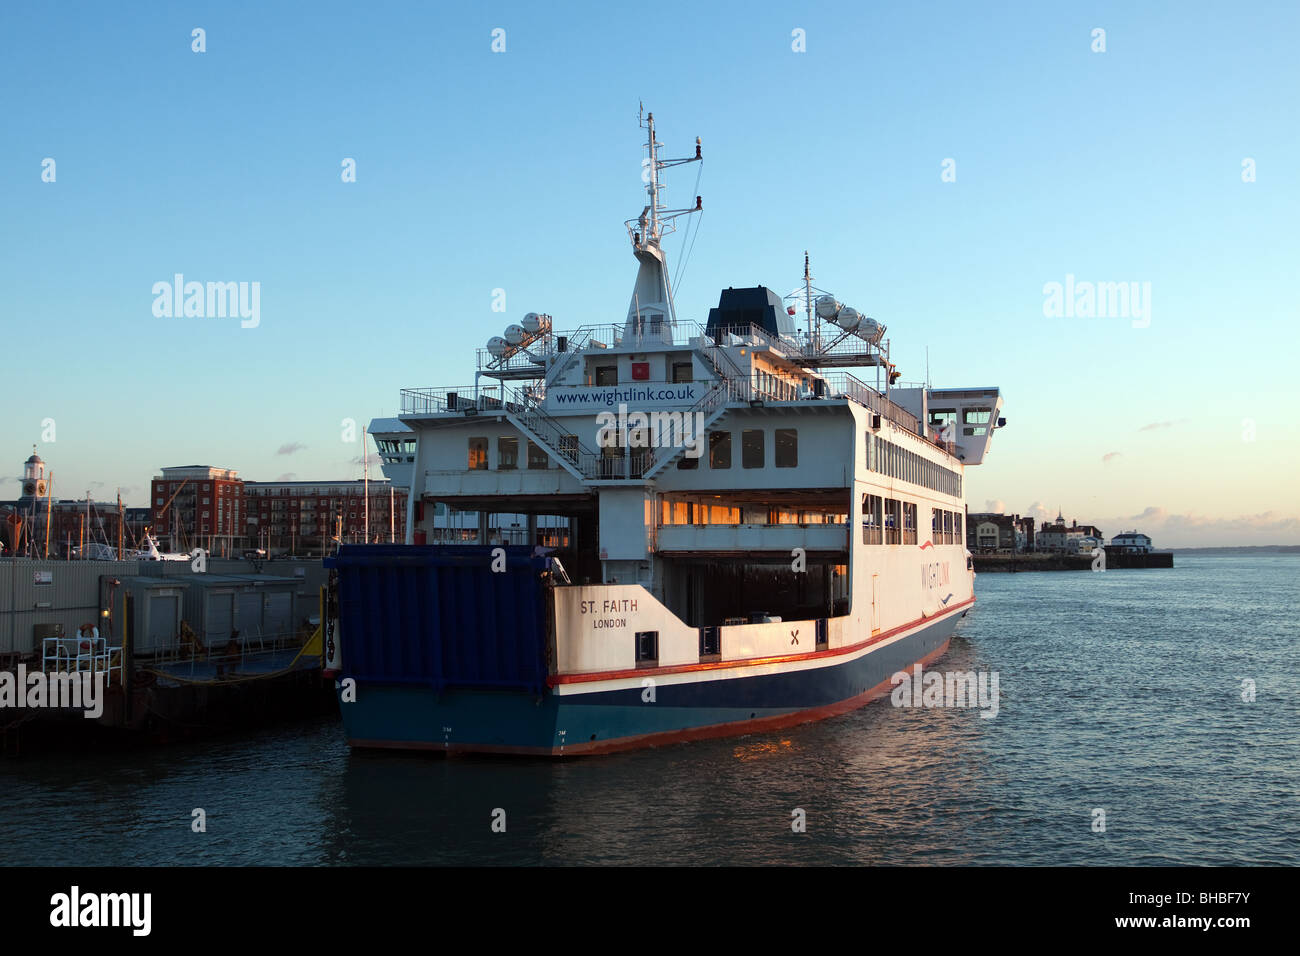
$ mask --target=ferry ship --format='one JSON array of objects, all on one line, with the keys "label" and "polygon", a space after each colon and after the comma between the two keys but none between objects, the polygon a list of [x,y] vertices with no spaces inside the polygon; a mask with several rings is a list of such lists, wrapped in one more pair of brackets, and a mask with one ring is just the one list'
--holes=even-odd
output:
[{"label": "ferry ship", "polygon": [[[663,159],[652,114],[644,117],[648,202],[625,229],[639,271],[622,321],[563,331],[549,314],[530,313],[479,351],[473,385],[402,389],[400,415],[371,427],[388,478],[409,487],[407,541],[399,545],[343,545],[327,562],[326,673],[334,677],[351,746],[561,756],[599,753],[770,730],[844,713],[890,691],[891,675],[944,654],[957,621],[974,604],[974,573],[965,542],[964,470],[983,461],[995,430],[1005,425],[998,388],[899,387],[883,325],[813,285],[807,257],[793,304],[767,287],[726,288],[703,324],[676,315],[663,239],[703,204],[668,210],[661,201],[664,169],[701,161],[700,140],[692,157]],[[471,540],[445,538],[448,513],[472,513]],[[509,540],[494,532],[500,515],[518,516],[523,534]]]}]

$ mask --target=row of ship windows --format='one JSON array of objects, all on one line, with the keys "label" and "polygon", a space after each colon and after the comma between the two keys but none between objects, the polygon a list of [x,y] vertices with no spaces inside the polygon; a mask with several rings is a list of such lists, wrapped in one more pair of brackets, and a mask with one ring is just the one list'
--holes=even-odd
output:
[{"label": "row of ship windows", "polygon": [[866,465],[868,470],[911,482],[954,497],[961,497],[961,475],[900,446],[867,432],[865,440],[866,454]]},{"label": "row of ship windows", "polygon": [[[765,431],[761,429],[744,429],[741,433],[741,467],[745,469],[756,469],[766,467],[766,444]],[[798,441],[797,428],[777,428],[773,430],[774,466],[780,468],[798,467]],[[709,431],[708,436],[708,466],[714,470],[726,470],[732,468],[732,433],[728,431]],[[683,470],[697,469],[703,456],[694,458],[684,454],[678,459],[677,468]]]},{"label": "row of ship windows", "polygon": [[[747,469],[764,468],[766,463],[766,432],[761,429],[746,429],[741,432],[741,467]],[[779,468],[798,467],[798,429],[773,429],[774,465]],[[723,470],[732,468],[732,433],[728,431],[712,431],[708,433],[707,456],[709,469]],[[497,469],[512,470],[519,467],[520,438],[502,436],[497,439]],[[489,438],[471,436],[468,440],[468,470],[488,470]],[[529,439],[527,445],[527,469],[546,469],[549,465],[549,459],[545,451]],[[704,456],[694,457],[684,454],[678,460],[677,467],[683,470],[696,469]],[[618,458],[625,454],[622,445],[602,448],[603,457]],[[569,444],[576,453],[577,436],[567,436],[568,442],[562,441],[561,451]]]},{"label": "row of ship windows", "polygon": [[[918,544],[918,530],[917,526],[918,506],[914,503],[864,493],[862,500],[862,543],[870,545],[889,544]],[[932,508],[932,543],[937,544],[963,543],[963,513]]]}]

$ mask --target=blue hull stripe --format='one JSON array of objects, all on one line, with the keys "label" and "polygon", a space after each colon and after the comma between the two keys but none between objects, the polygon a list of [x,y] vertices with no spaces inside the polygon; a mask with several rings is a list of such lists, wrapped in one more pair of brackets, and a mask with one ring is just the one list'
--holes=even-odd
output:
[{"label": "blue hull stripe", "polygon": [[515,691],[451,688],[440,692],[426,687],[358,682],[356,701],[339,703],[351,745],[466,751],[560,753],[594,749],[613,750],[651,735],[688,735],[691,730],[735,724],[737,734],[756,722],[821,710],[858,698],[945,647],[961,614],[951,614],[845,662],[830,658],[825,666],[748,677],[655,685],[653,703],[644,699],[648,692],[639,687],[561,696],[548,691],[540,695]]}]

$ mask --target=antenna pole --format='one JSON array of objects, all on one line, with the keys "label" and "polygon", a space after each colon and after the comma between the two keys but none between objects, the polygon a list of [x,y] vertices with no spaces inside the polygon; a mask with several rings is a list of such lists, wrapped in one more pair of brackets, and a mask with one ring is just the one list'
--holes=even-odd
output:
[{"label": "antenna pole", "polygon": [[811,285],[812,277],[810,271],[809,253],[805,249],[805,268],[804,272],[805,288],[805,304],[807,331],[816,350],[819,346],[819,321],[816,335],[814,335],[812,299],[811,293],[812,289]]},{"label": "antenna pole", "polygon": [[657,149],[654,120],[652,111],[647,116],[649,163],[650,180],[647,190],[650,195],[650,235],[643,238],[658,240],[660,232],[659,211],[659,190]]}]

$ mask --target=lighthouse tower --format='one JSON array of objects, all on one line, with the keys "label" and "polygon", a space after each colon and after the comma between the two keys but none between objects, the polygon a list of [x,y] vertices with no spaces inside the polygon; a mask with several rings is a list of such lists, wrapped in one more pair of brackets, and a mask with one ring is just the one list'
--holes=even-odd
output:
[{"label": "lighthouse tower", "polygon": [[33,445],[33,454],[26,460],[21,481],[21,500],[25,503],[31,503],[46,496],[48,492],[48,483],[45,470],[45,463],[37,454]]}]

